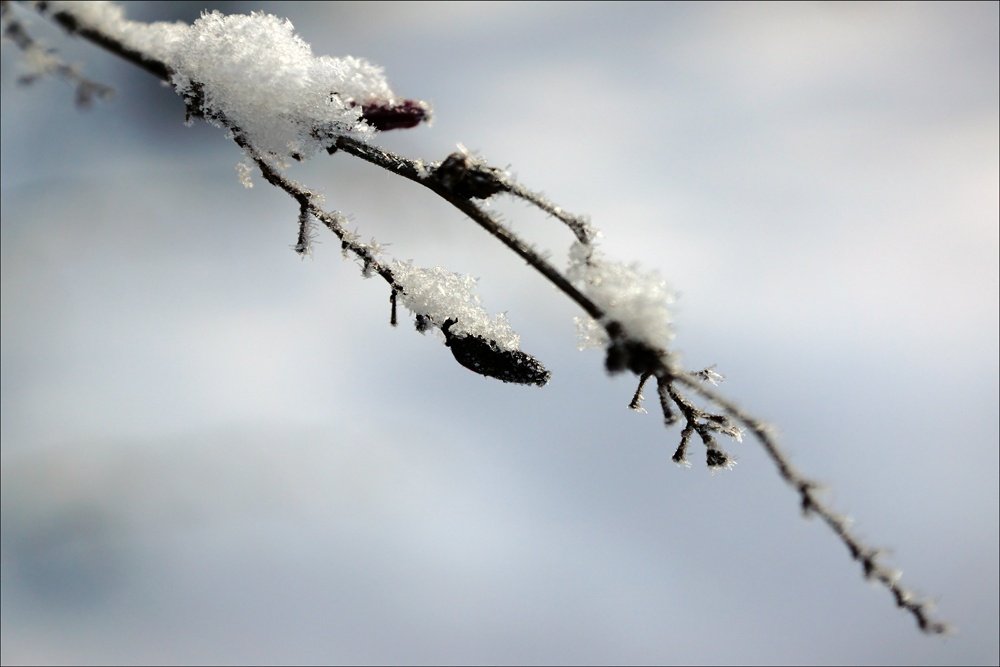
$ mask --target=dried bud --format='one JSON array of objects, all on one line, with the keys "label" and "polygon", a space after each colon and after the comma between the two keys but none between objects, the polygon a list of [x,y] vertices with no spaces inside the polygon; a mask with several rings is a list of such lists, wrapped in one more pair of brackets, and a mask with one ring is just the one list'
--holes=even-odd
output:
[{"label": "dried bud", "polygon": [[393,105],[381,103],[370,103],[362,106],[362,118],[371,125],[381,131],[412,128],[425,121],[430,119],[430,109],[428,104],[420,101],[410,100],[404,100],[403,102]]},{"label": "dried bud", "polygon": [[498,379],[506,383],[543,386],[549,381],[551,375],[537,359],[519,350],[503,350],[495,343],[480,336],[468,334],[460,336],[451,333],[450,329],[457,321],[448,319],[442,327],[446,340],[446,345],[450,348],[455,359],[463,366],[481,375]]},{"label": "dried bud", "polygon": [[467,199],[471,198],[486,199],[504,189],[504,183],[499,179],[500,170],[478,164],[468,155],[462,152],[457,152],[448,156],[434,172],[434,176],[442,186],[457,197]]}]

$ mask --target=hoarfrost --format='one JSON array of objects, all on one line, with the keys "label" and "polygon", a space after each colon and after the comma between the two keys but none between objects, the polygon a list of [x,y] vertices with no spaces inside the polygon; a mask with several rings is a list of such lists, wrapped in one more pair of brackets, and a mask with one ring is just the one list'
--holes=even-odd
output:
[{"label": "hoarfrost", "polygon": [[429,318],[440,326],[448,320],[458,320],[451,328],[452,333],[459,336],[467,334],[476,335],[494,342],[503,350],[511,351],[519,349],[520,336],[511,329],[507,316],[501,313],[491,318],[480,302],[480,297],[475,293],[476,279],[469,275],[462,275],[440,267],[424,268],[414,266],[411,260],[404,262],[394,259],[392,269],[393,277],[404,290],[396,297],[410,311]]}]

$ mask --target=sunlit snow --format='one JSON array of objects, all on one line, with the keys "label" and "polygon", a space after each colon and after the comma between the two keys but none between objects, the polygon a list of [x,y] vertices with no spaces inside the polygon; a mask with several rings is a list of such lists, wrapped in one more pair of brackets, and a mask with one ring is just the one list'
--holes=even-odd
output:
[{"label": "sunlit snow", "polygon": [[398,296],[399,301],[412,312],[427,317],[440,326],[448,319],[455,319],[459,322],[451,329],[456,335],[469,334],[478,335],[493,341],[503,350],[517,350],[520,342],[520,336],[512,331],[505,314],[499,314],[491,318],[486,310],[479,304],[480,298],[475,292],[476,279],[468,275],[463,276],[440,267],[424,268],[414,266],[412,261],[403,262],[396,260],[392,266],[393,275],[405,291]]},{"label": "sunlit snow", "polygon": [[260,12],[249,15],[225,15],[217,11],[203,14],[193,25],[159,22],[148,24],[126,20],[120,6],[104,2],[83,3],[51,2],[52,10],[72,14],[82,26],[95,28],[120,40],[125,46],[163,61],[175,72],[172,82],[178,93],[201,101],[201,111],[210,122],[223,117],[231,127],[237,127],[258,153],[281,160],[294,156],[305,159],[331,143],[333,134],[368,139],[375,130],[361,118],[362,105],[375,102],[390,103],[394,100],[381,68],[355,57],[314,56],[310,46],[295,33],[291,21]]},{"label": "sunlit snow", "polygon": [[672,315],[668,305],[673,302],[673,295],[657,271],[642,272],[636,265],[627,265],[605,259],[602,253],[591,245],[577,242],[570,248],[570,266],[567,275],[570,281],[606,313],[605,321],[599,323],[590,318],[576,318],[580,349],[605,347],[609,341],[603,325],[615,320],[623,326],[628,337],[645,343],[654,349],[666,351],[673,338]]}]

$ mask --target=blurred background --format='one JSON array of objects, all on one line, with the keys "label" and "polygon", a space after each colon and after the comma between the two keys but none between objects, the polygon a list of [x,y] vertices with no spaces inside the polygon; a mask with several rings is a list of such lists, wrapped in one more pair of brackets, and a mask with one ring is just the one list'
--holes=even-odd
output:
[{"label": "blurred background", "polygon": [[[377,143],[408,156],[440,161],[460,142],[602,229],[608,256],[660,271],[678,293],[676,346],[689,369],[717,363],[726,394],[776,426],[796,465],[830,486],[829,499],[903,571],[903,582],[932,597],[959,632],[945,639],[924,637],[884,590],[867,584],[841,544],[817,521],[802,521],[796,499],[754,441],[732,444],[736,469],[711,475],[695,447],[690,470],[670,462],[680,432],[664,430],[659,415],[630,413],[633,378],[606,376],[600,353],[576,351],[572,304],[492,239],[426,190],[341,154],[293,167],[291,176],[327,194],[327,207],[349,214],[360,236],[389,244],[388,255],[475,275],[487,310],[508,313],[523,345],[554,373],[546,389],[505,385],[465,371],[435,337],[389,326],[388,290],[380,280],[365,280],[328,233],[305,262],[294,255],[297,207],[262,181],[247,191],[236,178],[240,151],[216,127],[185,125],[177,96],[145,73],[33,18],[33,32],[118,95],[84,112],[73,108],[73,88],[56,78],[19,88],[19,52],[4,45],[2,73],[2,653],[3,663],[998,663],[998,4],[517,4],[127,3],[130,19],[194,21],[205,8],[231,13],[262,10],[288,17],[317,54],[362,56],[384,67],[397,95],[434,103],[434,126],[382,134]],[[512,227],[564,264],[571,234],[520,203],[492,203]]]}]

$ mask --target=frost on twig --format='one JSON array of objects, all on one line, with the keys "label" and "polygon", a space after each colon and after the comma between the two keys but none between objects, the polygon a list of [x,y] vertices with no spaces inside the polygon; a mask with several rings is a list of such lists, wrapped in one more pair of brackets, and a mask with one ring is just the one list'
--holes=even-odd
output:
[{"label": "frost on twig", "polygon": [[[643,387],[653,378],[666,427],[684,421],[673,461],[688,466],[688,450],[695,435],[703,442],[708,469],[732,468],[734,460],[715,439],[718,434],[740,441],[745,428],[755,436],[785,481],[797,492],[804,514],[819,516],[861,565],[865,576],[885,587],[926,633],[945,633],[949,626],[930,617],[930,605],[899,584],[897,573],[879,562],[880,551],[865,544],[851,530],[846,518],[832,510],[817,494],[818,484],[796,470],[766,425],[709,387],[723,378],[712,368],[686,373],[670,347],[673,337],[672,294],[658,273],[606,259],[593,243],[599,234],[586,218],[570,214],[541,195],[515,183],[510,174],[461,148],[439,163],[403,158],[368,143],[377,131],[412,127],[431,119],[427,103],[396,98],[379,68],[359,58],[316,57],[287,20],[261,13],[238,17],[208,12],[192,25],[127,21],[120,7],[110,3],[37,2],[30,6],[65,28],[172,84],[183,99],[188,119],[200,118],[226,129],[245,155],[240,179],[248,183],[250,165],[257,167],[265,181],[287,193],[298,205],[298,231],[294,250],[302,256],[312,253],[317,222],[336,236],[345,255],[359,262],[363,277],[380,276],[390,287],[390,323],[396,325],[398,302],[413,313],[417,330],[439,329],[457,362],[481,375],[519,384],[544,385],[551,375],[537,360],[519,350],[520,340],[504,315],[489,316],[474,291],[475,279],[440,268],[420,268],[410,261],[382,260],[382,245],[345,229],[345,216],[322,209],[320,196],[284,175],[291,160],[305,160],[320,151],[346,153],[425,186],[457,208],[531,266],[584,312],[577,322],[581,346],[603,349],[608,372],[630,371],[640,378],[629,408],[641,410]],[[561,271],[478,203],[503,193],[523,199],[566,225],[575,237],[567,271]],[[10,13],[10,2],[3,2],[4,35],[23,50],[35,76],[53,72],[77,85],[79,101],[104,92],[36,44]],[[713,408],[699,408],[689,396],[698,395]]]},{"label": "frost on twig", "polygon": [[[706,448],[706,465],[711,470],[722,468],[731,469],[736,463],[728,452],[721,448],[712,433],[719,433],[738,441],[742,441],[743,430],[728,415],[712,413],[698,407],[673,386],[673,378],[657,376],[652,373],[645,373],[640,378],[639,384],[628,407],[635,411],[645,411],[641,406],[644,387],[651,378],[656,377],[657,383],[657,394],[665,425],[669,427],[675,425],[678,420],[675,408],[684,416],[685,424],[681,432],[681,441],[672,458],[676,464],[690,468],[690,462],[687,458],[687,451],[692,435],[698,434]],[[710,368],[687,375],[701,379],[707,372],[717,376]]]},{"label": "frost on twig", "polygon": [[[309,252],[312,236],[311,219],[317,219],[339,238],[344,253],[360,261],[363,276],[379,275],[390,285],[390,323],[395,327],[397,320],[397,304],[401,303],[416,315],[417,331],[424,332],[431,328],[440,328],[456,360],[462,365],[479,374],[512,383],[545,386],[551,375],[538,360],[519,350],[520,336],[513,331],[505,314],[491,317],[480,304],[480,296],[474,292],[476,280],[468,275],[463,276],[440,267],[424,268],[415,266],[411,260],[387,263],[380,260],[382,246],[374,240],[362,244],[358,235],[343,227],[346,220],[342,215],[328,213],[315,202],[315,194],[288,179],[261,156],[253,156],[265,180],[286,192],[299,202],[299,241],[294,249],[301,253]],[[254,149],[244,144],[244,149],[252,153]]]},{"label": "frost on twig", "polygon": [[458,199],[487,199],[505,189],[506,173],[499,169],[490,167],[484,159],[471,155],[461,144],[458,151],[450,155],[436,167],[430,175],[441,187]]},{"label": "frost on twig", "polygon": [[395,280],[400,289],[399,302],[415,314],[419,314],[439,327],[449,320],[454,320],[451,334],[461,336],[469,334],[483,337],[492,341],[502,350],[516,350],[520,343],[520,336],[513,332],[506,315],[500,314],[491,318],[487,312],[480,304],[481,298],[475,293],[476,281],[472,276],[455,273],[439,266],[429,269],[415,266],[412,261],[394,260],[391,269]]}]

